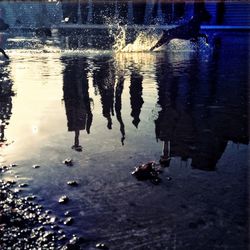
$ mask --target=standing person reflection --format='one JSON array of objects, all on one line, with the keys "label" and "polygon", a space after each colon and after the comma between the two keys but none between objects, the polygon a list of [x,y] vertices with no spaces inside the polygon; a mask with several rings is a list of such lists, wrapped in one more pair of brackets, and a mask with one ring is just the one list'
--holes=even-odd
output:
[{"label": "standing person reflection", "polygon": [[125,79],[123,74],[119,74],[118,77],[118,79],[115,91],[115,106],[116,116],[119,123],[120,124],[121,140],[122,145],[124,145],[125,135],[125,127],[122,118],[121,114],[122,102],[121,98],[124,86],[124,81]]},{"label": "standing person reflection", "polygon": [[132,71],[130,81],[130,95],[131,111],[131,115],[133,119],[132,123],[133,123],[137,129],[140,122],[140,118],[139,118],[142,106],[144,102],[142,96],[143,87],[142,86],[143,81],[143,77],[135,67]]},{"label": "standing person reflection", "polygon": [[182,160],[187,160],[191,155],[191,149],[194,148],[194,139],[193,141],[195,131],[192,114],[189,109],[188,99],[192,103],[188,95],[188,84],[182,85],[182,82],[186,81],[190,78],[185,77],[177,70],[179,66],[185,68],[185,71],[190,72],[189,64],[181,63],[179,59],[177,58],[166,57],[162,58],[159,57],[156,70],[156,78],[158,86],[158,103],[160,110],[158,113],[158,117],[155,121],[155,131],[157,140],[160,139],[163,143],[162,154],[160,158],[160,163],[165,166],[169,166],[171,157],[176,156],[180,156]]},{"label": "standing person reflection", "polygon": [[82,151],[82,147],[79,142],[80,130],[86,130],[89,135],[92,122],[93,116],[91,110],[91,98],[89,97],[88,88],[89,88],[88,83],[87,71],[88,65],[85,58],[79,58],[73,59],[61,58],[65,65],[65,68],[63,74],[63,89],[65,108],[66,112],[67,120],[68,131],[75,132],[74,141],[72,148],[77,151]]},{"label": "standing person reflection", "polygon": [[115,70],[114,66],[113,61],[110,60],[110,58],[103,58],[102,62],[96,61],[95,66],[97,67],[96,68],[93,73],[93,79],[94,87],[97,88],[101,97],[102,111],[103,115],[107,120],[107,127],[108,129],[112,129],[112,116],[114,116],[114,97],[115,75]]},{"label": "standing person reflection", "polygon": [[[158,104],[161,109],[155,122],[155,126],[156,138],[163,141],[163,152],[161,160],[167,163],[170,157],[180,157],[184,162],[191,158],[191,164],[192,168],[209,171],[215,170],[217,163],[223,154],[230,140],[236,143],[248,143],[247,127],[246,110],[246,103],[237,101],[241,98],[246,100],[246,94],[244,94],[246,79],[245,69],[240,68],[233,68],[227,69],[222,62],[233,59],[232,55],[239,59],[235,54],[228,55],[221,50],[210,56],[208,61],[204,62],[203,57],[191,53],[188,59],[179,61],[181,58],[173,56],[165,57],[156,64],[156,77],[158,85]],[[240,81],[236,81],[223,77],[229,75],[234,70],[241,73],[236,78]]]}]

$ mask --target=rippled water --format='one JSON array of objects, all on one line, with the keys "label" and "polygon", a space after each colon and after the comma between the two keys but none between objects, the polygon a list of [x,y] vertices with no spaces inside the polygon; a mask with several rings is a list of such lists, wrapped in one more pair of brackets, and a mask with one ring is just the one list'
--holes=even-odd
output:
[{"label": "rippled water", "polygon": [[[66,210],[70,210],[75,220],[73,226],[65,228],[66,232],[77,232],[92,240],[82,249],[92,249],[94,242],[104,241],[113,249],[218,249],[222,246],[234,246],[238,249],[244,249],[246,232],[246,183],[248,140],[248,52],[247,34],[232,34],[221,33],[216,40],[217,46],[210,45],[210,50],[194,49],[186,42],[177,41],[179,49],[173,50],[174,43],[166,51],[159,53],[140,52],[132,53],[115,53],[109,50],[80,49],[74,50],[60,46],[62,40],[48,41],[31,38],[17,37],[9,38],[7,51],[10,56],[10,61],[0,60],[1,89],[0,114],[1,123],[0,158],[1,164],[18,163],[18,167],[8,178],[19,176],[18,182],[27,182],[30,186],[23,191],[38,195],[38,200],[60,217]],[[157,161],[163,156],[171,159],[169,166],[163,169],[161,176],[162,182],[157,187],[148,181],[139,182],[130,174],[135,166],[152,160]],[[70,202],[66,205],[58,205],[57,200],[63,194],[69,195]],[[66,158],[73,158],[74,167],[67,167],[61,162]],[[78,180],[79,187],[70,187],[66,184],[68,180]],[[32,164],[40,164],[40,169],[33,169]],[[75,150],[79,145],[83,146],[81,152]],[[204,248],[203,239],[207,242]]]}]

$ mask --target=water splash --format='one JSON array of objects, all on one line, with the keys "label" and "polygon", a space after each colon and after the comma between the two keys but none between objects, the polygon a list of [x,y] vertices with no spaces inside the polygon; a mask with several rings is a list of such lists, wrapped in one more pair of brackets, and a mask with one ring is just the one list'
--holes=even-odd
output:
[{"label": "water splash", "polygon": [[136,38],[133,43],[130,43],[128,44],[124,47],[117,51],[126,52],[145,52],[150,51],[150,48],[159,40],[160,36],[160,34],[154,31],[149,30],[151,31],[140,31],[136,37]]},{"label": "water splash", "polygon": [[[114,40],[113,50],[116,52],[149,52],[153,45],[157,43],[163,33],[160,30],[155,28],[151,28],[147,30],[143,30],[137,31],[134,41],[131,43],[126,43],[128,37],[132,31],[126,26],[121,25],[118,23],[115,31],[110,28],[110,35],[113,36]],[[156,49],[155,51],[163,51],[180,52],[189,51],[187,52],[198,51],[207,52],[211,51],[211,46],[206,43],[205,39],[201,38],[196,42],[192,42],[188,40],[176,39],[171,40],[168,45],[164,45]]]},{"label": "water splash", "polygon": [[[161,46],[153,51],[160,51],[181,52],[187,52],[185,51],[192,52],[200,51],[208,53],[211,49],[210,45],[206,43],[205,39],[201,38],[196,43],[188,40],[176,39],[171,40],[169,44]],[[132,43],[127,45],[119,51],[124,52],[143,52],[150,51],[150,48],[159,40],[161,35],[159,33],[149,32],[140,32],[137,37],[135,41]]]},{"label": "water splash", "polygon": [[112,48],[114,51],[118,51],[125,47],[126,45],[126,38],[127,30],[127,26],[118,25],[117,28],[116,32],[115,30],[116,35],[114,37],[114,41],[115,41],[112,47]]}]

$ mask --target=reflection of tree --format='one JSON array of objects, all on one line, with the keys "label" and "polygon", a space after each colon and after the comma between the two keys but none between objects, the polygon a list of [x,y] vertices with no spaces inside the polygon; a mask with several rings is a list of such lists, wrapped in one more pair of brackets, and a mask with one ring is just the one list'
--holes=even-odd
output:
[{"label": "reflection of tree", "polygon": [[92,123],[92,119],[91,104],[90,105],[91,100],[89,96],[88,89],[88,80],[87,73],[88,65],[85,58],[81,58],[73,59],[61,58],[65,65],[65,68],[63,74],[63,87],[65,107],[66,110],[68,131],[75,131],[75,138],[73,148],[78,151],[81,151],[81,147],[79,144],[79,140],[80,130],[85,130],[86,128],[87,133],[90,133],[90,128]]},{"label": "reflection of tree", "polygon": [[12,113],[11,114],[12,106],[12,97],[14,94],[12,90],[12,85],[13,85],[10,79],[9,78],[9,73],[7,69],[9,62],[7,61],[3,63],[2,62],[0,69],[0,146],[4,145],[4,142],[8,140],[5,137],[5,130]]},{"label": "reflection of tree", "polygon": [[100,96],[101,96],[101,100],[103,112],[103,116],[107,119],[107,127],[112,130],[112,120],[111,116],[115,115],[114,114],[114,97],[115,75],[115,71],[113,61],[108,60],[106,61],[101,62],[103,63],[96,62],[96,68],[93,73],[93,79],[94,85],[98,88]]},{"label": "reflection of tree", "polygon": [[137,128],[140,121],[140,118],[139,118],[142,106],[144,102],[142,96],[142,92],[143,88],[142,85],[143,77],[135,68],[132,71],[130,81],[131,82],[130,89],[130,94],[131,112],[131,116],[133,117],[133,121],[132,122],[135,126]]},{"label": "reflection of tree", "polygon": [[[216,51],[217,53],[210,57],[208,62],[204,63],[200,57],[196,54],[191,58],[183,62],[166,57],[157,64],[156,74],[158,85],[158,90],[159,96],[158,103],[161,109],[155,122],[156,137],[164,142],[163,153],[163,159],[167,159],[170,156],[179,156],[183,160],[192,159],[192,167],[207,170],[213,170],[224,152],[229,139],[235,142],[248,143],[246,97],[244,82],[247,82],[247,77],[243,74],[239,74],[237,83],[231,82],[227,84],[221,81],[226,73],[230,72],[223,63],[228,55],[220,56],[221,51]],[[245,72],[242,69],[238,68],[238,72]],[[174,69],[184,69],[180,71]]]}]

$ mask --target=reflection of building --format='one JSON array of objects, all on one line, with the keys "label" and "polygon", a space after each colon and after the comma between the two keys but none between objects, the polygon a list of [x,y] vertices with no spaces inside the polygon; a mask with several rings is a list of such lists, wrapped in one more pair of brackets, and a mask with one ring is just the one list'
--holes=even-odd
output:
[{"label": "reflection of building", "polygon": [[68,131],[75,131],[75,139],[73,147],[76,151],[81,151],[81,147],[79,144],[79,140],[80,130],[85,130],[86,128],[87,133],[90,133],[90,129],[92,122],[92,115],[91,108],[90,99],[88,91],[88,84],[87,71],[88,65],[85,59],[81,58],[73,59],[62,58],[65,68],[63,74],[63,87],[65,107],[67,117],[67,121]]},{"label": "reflection of building", "polygon": [[[164,142],[164,151],[166,160],[170,156],[177,156],[184,160],[191,158],[192,162],[192,167],[200,169],[213,170],[226,148],[228,141],[232,141],[236,143],[248,143],[247,116],[247,84],[247,70],[243,65],[247,65],[247,57],[225,53],[225,51],[230,51],[230,48],[226,48],[221,51],[216,51],[207,63],[201,61],[196,54],[187,61],[181,62],[172,60],[166,57],[164,63],[159,63],[156,70],[159,95],[158,103],[161,108],[158,117],[155,121],[156,137]],[[230,65],[234,65],[234,68],[228,68],[227,60],[239,60],[239,57],[242,59],[242,64],[231,62]],[[176,67],[185,69],[185,74],[174,70]]]},{"label": "reflection of building", "polygon": [[7,67],[9,63],[7,60],[6,62],[2,63],[0,69],[0,147],[5,144],[7,140],[5,137],[5,130],[7,126],[12,113],[11,114],[12,106],[12,97],[14,94],[12,90],[12,83],[9,78],[9,72],[7,71]]}]

